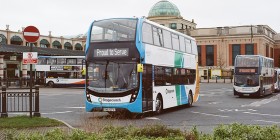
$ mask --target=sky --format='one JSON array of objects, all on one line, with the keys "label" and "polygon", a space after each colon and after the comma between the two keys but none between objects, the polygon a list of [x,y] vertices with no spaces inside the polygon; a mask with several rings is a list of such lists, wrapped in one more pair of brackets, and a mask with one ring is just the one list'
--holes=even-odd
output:
[{"label": "sky", "polygon": [[[7,25],[9,25],[10,30],[15,31],[22,30],[22,27],[32,25],[38,28],[41,35],[48,35],[50,30],[53,36],[67,36],[72,35],[85,34],[93,20],[97,20],[109,18],[126,17],[147,17],[150,9],[160,0],[0,0],[0,30],[5,30]],[[279,34],[280,32],[280,0],[199,0],[168,0],[177,6],[180,11],[183,18],[190,21],[193,19],[197,25],[197,28],[204,28],[230,26],[253,25],[267,25]]]}]

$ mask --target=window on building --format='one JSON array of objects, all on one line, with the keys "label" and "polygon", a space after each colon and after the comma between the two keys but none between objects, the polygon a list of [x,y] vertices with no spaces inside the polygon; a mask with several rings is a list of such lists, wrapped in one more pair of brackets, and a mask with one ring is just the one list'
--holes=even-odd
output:
[{"label": "window on building", "polygon": [[269,46],[270,45],[266,44],[266,57],[269,57]]},{"label": "window on building", "polygon": [[254,45],[252,44],[245,44],[245,54],[248,55],[254,55]]},{"label": "window on building", "polygon": [[235,62],[235,57],[238,55],[240,55],[240,44],[233,44],[232,47],[232,63],[234,66]]},{"label": "window on building", "polygon": [[199,45],[197,46],[198,54],[198,65],[201,66],[201,46]]},{"label": "window on building", "polygon": [[214,66],[214,46],[212,45],[206,45],[206,66]]},{"label": "window on building", "polygon": [[171,29],[177,29],[177,24],[175,23],[171,23],[170,26]]},{"label": "window on building", "polygon": [[270,48],[270,58],[273,58],[274,51],[273,48]]}]

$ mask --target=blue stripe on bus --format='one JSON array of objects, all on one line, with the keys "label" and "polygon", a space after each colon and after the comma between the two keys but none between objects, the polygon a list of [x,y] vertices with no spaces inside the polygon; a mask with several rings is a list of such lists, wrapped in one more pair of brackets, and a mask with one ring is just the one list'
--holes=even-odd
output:
[{"label": "blue stripe on bus", "polygon": [[188,103],[187,100],[188,100],[188,96],[186,96],[186,92],[185,87],[184,85],[180,85],[181,89],[181,104],[187,104]]},{"label": "blue stripe on bus", "polygon": [[85,53],[86,55],[89,48],[90,43],[91,33],[92,27],[94,22],[92,22],[87,33],[86,46],[85,51]]},{"label": "blue stripe on bus", "polygon": [[145,53],[145,49],[144,51],[145,47],[143,45],[141,36],[142,36],[142,27],[144,19],[143,18],[139,18],[141,19],[138,19],[137,25],[136,36],[136,40],[135,38],[136,43],[136,47],[140,55],[140,58],[144,58],[142,62],[140,63],[145,63],[145,55],[144,57]]}]

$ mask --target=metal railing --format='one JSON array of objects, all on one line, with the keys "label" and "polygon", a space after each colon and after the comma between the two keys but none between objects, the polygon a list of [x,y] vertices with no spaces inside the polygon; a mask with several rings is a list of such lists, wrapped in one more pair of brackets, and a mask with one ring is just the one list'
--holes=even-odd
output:
[{"label": "metal railing", "polygon": [[[29,79],[20,77],[21,78],[1,78],[0,76],[0,86],[5,85],[7,88],[12,87],[22,88],[29,87],[30,83],[29,85],[30,80]],[[36,78],[38,79],[33,79],[32,85],[34,86],[35,85],[44,85],[45,83],[45,78]]]},{"label": "metal railing", "polygon": [[200,83],[232,83],[233,81],[233,76],[217,76],[213,78],[210,78],[206,77],[206,78],[202,76],[200,78]]},{"label": "metal railing", "polygon": [[[0,94],[0,98],[1,98],[0,102],[1,112],[1,117],[8,117],[8,112],[30,112],[34,113],[34,116],[40,116],[39,107],[39,86],[37,85],[35,85],[35,91],[29,92],[31,91],[22,92],[24,91],[7,91],[7,90],[6,86],[2,86],[2,91]],[[31,104],[30,101],[30,93],[32,95]],[[30,109],[31,107],[31,111]]]}]

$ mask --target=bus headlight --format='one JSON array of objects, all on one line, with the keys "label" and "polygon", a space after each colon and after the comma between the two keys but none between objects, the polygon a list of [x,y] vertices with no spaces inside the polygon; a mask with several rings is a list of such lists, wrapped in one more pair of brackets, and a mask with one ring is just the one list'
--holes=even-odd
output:
[{"label": "bus headlight", "polygon": [[132,92],[132,94],[130,102],[134,102],[136,100],[138,93],[138,91],[136,89],[133,94]]},{"label": "bus headlight", "polygon": [[87,101],[91,102],[90,94],[87,93],[86,95]]}]

